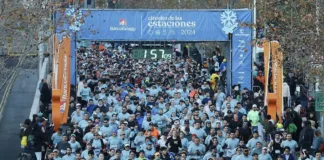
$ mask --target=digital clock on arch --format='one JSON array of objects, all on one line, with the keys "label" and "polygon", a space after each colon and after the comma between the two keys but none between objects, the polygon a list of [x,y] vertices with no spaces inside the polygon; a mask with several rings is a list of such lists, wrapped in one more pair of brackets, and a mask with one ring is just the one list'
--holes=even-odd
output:
[{"label": "digital clock on arch", "polygon": [[131,50],[133,51],[132,52],[131,57],[134,59],[153,59],[151,60],[158,59],[172,59],[173,52],[172,48],[135,48]]}]

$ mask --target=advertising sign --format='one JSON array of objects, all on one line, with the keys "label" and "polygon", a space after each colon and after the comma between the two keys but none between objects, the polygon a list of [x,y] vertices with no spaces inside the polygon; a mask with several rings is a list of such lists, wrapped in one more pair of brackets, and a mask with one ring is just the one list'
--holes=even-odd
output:
[{"label": "advertising sign", "polygon": [[252,14],[251,12],[247,12],[245,13],[237,14],[237,18],[239,21],[240,25],[234,30],[232,40],[232,45],[233,50],[232,57],[232,85],[240,84],[242,89],[245,88],[252,89],[251,83],[252,77],[252,48],[251,44],[252,40],[252,30],[249,26],[252,22]]},{"label": "advertising sign", "polygon": [[63,65],[59,65],[60,69],[59,75],[61,75],[61,79],[58,80],[61,82],[59,88],[61,92],[60,105],[60,112],[62,116],[62,123],[66,123],[68,115],[69,106],[70,94],[70,75],[71,71],[70,64],[71,44],[71,39],[67,37],[67,38],[64,37],[60,45],[59,46],[59,57],[62,57],[60,62],[59,63]]},{"label": "advertising sign", "polygon": [[316,111],[320,111],[323,112],[324,110],[324,92],[320,91],[317,91],[315,94],[315,109]]},{"label": "advertising sign", "polygon": [[284,111],[283,99],[283,68],[282,64],[283,58],[282,53],[280,50],[280,45],[278,42],[274,41],[272,41],[271,44],[271,55],[272,67],[271,65],[272,71],[273,90],[277,98],[276,103],[276,114],[281,115],[282,115],[283,111]]},{"label": "advertising sign", "polygon": [[228,41],[228,35],[222,31],[223,26],[221,22],[221,12],[201,11],[194,11],[154,10],[137,11],[125,10],[124,11],[120,10],[115,11],[111,10],[97,11],[95,10],[90,12],[90,15],[85,18],[85,23],[81,26],[77,36],[78,39],[91,40],[117,40],[130,41],[134,40],[141,41],[165,40],[182,41]]}]

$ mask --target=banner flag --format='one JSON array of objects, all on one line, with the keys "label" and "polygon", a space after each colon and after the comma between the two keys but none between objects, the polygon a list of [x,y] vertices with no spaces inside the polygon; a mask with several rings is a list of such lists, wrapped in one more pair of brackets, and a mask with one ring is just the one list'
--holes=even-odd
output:
[{"label": "banner flag", "polygon": [[250,90],[252,89],[252,45],[251,47],[252,39],[252,29],[249,27],[252,22],[252,13],[250,12],[246,12],[237,15],[239,20],[239,27],[237,27],[234,31],[232,39],[232,45],[233,50],[232,55],[232,85],[235,85],[240,84],[242,89],[246,88]]},{"label": "banner flag", "polygon": [[59,45],[59,55],[60,59],[59,66],[60,70],[59,75],[61,77],[59,80],[60,84],[60,88],[59,88],[61,92],[60,103],[61,125],[67,122],[68,113],[69,109],[70,91],[70,77],[71,71],[70,64],[71,44],[71,39],[67,37],[63,37],[63,38],[60,44]]}]

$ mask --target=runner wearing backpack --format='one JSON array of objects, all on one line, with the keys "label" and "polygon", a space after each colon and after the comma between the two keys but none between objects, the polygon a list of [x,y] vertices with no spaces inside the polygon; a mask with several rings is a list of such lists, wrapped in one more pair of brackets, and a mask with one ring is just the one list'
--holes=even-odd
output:
[{"label": "runner wearing backpack", "polygon": [[29,131],[30,131],[27,135],[27,143],[26,148],[33,151],[36,154],[37,160],[41,160],[42,158],[42,147],[46,145],[47,142],[48,144],[48,139],[46,133],[46,120],[43,118],[37,118],[37,123],[34,124],[29,127],[31,127]]},{"label": "runner wearing backpack", "polygon": [[100,152],[105,148],[105,145],[103,140],[100,136],[99,133],[95,133],[94,135],[94,139],[92,139],[91,138],[90,143],[94,150],[95,155],[98,156],[99,156]]}]

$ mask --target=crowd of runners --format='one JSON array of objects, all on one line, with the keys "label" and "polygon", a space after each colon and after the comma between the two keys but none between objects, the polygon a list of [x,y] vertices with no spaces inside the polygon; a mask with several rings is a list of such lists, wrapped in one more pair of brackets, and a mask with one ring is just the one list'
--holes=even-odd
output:
[{"label": "crowd of runners", "polygon": [[[230,89],[233,94],[227,93],[226,85],[226,60],[217,49],[204,61],[197,63],[186,54],[174,55],[171,60],[144,60],[132,59],[130,49],[121,44],[120,45],[95,45],[91,48],[80,47],[77,54],[77,66],[78,82],[76,90],[72,90],[68,123],[55,133],[48,121],[48,111],[50,114],[50,103],[45,102],[44,112],[34,116],[34,120],[26,120],[21,126],[22,147],[25,153],[30,153],[38,160],[42,157],[46,160],[152,160],[189,160],[193,159],[214,160],[224,159],[229,160],[269,160],[274,159],[293,160],[298,158],[302,159],[321,159],[321,149],[323,141],[321,132],[317,130],[318,124],[315,116],[314,107],[311,98],[305,106],[301,104],[299,99],[295,100],[291,107],[287,107],[283,117],[283,123],[277,122],[278,117],[272,117],[267,115],[262,96],[257,96],[252,91],[237,85]],[[40,88],[47,101],[46,89],[47,85],[45,81]]]}]

